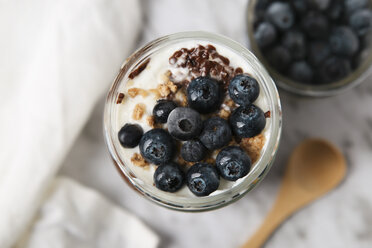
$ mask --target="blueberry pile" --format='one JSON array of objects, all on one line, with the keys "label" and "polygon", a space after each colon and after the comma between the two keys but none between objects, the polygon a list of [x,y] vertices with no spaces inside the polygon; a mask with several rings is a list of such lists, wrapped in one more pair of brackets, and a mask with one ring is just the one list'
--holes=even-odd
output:
[{"label": "blueberry pile", "polygon": [[369,35],[372,28],[372,13],[368,6],[368,0],[293,0],[289,1],[267,0],[258,0],[255,8],[254,37],[264,56],[268,62],[275,70],[296,81],[307,84],[322,84],[331,83],[343,79],[359,66],[361,53],[369,44],[370,39]]},{"label": "blueberry pile", "polygon": [[[253,78],[245,74],[239,74],[231,79],[228,89],[228,93],[231,99],[240,106],[234,110],[228,121],[213,114],[219,110],[224,99],[224,92],[221,88],[221,83],[209,77],[198,77],[190,82],[187,88],[188,107],[179,107],[173,100],[159,100],[153,109],[153,117],[157,124],[167,124],[167,130],[160,128],[155,128],[143,133],[142,128],[134,124],[125,124],[118,134],[119,141],[124,148],[132,148],[138,145],[142,157],[148,162],[158,166],[154,174],[154,184],[158,189],[169,192],[177,192],[185,183],[192,193],[198,196],[206,196],[218,189],[220,182],[220,177],[230,181],[234,181],[247,175],[251,167],[251,159],[240,147],[229,145],[234,136],[238,139],[255,136],[263,130],[266,124],[266,120],[263,111],[252,103],[258,98],[260,90],[258,82]],[[185,161],[194,163],[185,173],[181,166],[174,161],[178,152]],[[205,158],[217,149],[222,149],[217,156],[215,164],[205,163]]]}]

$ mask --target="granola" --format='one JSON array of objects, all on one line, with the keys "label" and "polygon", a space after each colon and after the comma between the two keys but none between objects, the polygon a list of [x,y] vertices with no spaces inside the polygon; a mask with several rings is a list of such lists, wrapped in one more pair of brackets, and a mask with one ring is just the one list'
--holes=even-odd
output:
[{"label": "granola", "polygon": [[135,120],[140,120],[145,112],[146,108],[146,105],[141,103],[137,104],[136,104],[133,111],[132,118]]},{"label": "granola", "polygon": [[240,145],[247,153],[250,157],[252,161],[252,164],[256,162],[259,157],[260,157],[261,151],[265,143],[265,136],[262,134],[260,134],[256,136],[251,138],[243,138],[240,143]]},{"label": "granola", "polygon": [[134,153],[132,157],[131,158],[131,162],[135,165],[141,167],[145,167],[149,165],[149,163],[143,158],[141,154],[137,153]]}]

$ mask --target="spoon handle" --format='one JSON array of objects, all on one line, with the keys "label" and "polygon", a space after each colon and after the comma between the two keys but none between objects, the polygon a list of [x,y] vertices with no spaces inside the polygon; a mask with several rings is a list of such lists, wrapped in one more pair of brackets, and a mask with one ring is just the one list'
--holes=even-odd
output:
[{"label": "spoon handle", "polygon": [[280,188],[274,205],[263,222],[260,227],[255,233],[241,248],[259,248],[263,246],[266,241],[281,223],[284,221],[301,207],[305,205],[309,202],[309,198],[303,196],[307,196],[307,192],[298,187],[294,187],[294,184],[291,178],[289,173],[285,173],[284,179]]},{"label": "spoon handle", "polygon": [[274,206],[270,211],[264,221],[259,228],[255,233],[242,247],[243,248],[259,248],[263,246],[266,241],[280,224],[284,221],[290,216],[292,211],[288,209],[288,206],[284,206],[283,201],[276,201],[275,205]]},{"label": "spoon handle", "polygon": [[339,184],[345,176],[346,172],[346,165],[345,160],[341,152],[331,144],[322,140],[315,139],[305,141],[297,147],[291,156],[279,190],[277,198],[273,207],[260,227],[252,237],[241,248],[259,248],[263,246],[266,241],[279,225],[295,212],[331,190]]}]

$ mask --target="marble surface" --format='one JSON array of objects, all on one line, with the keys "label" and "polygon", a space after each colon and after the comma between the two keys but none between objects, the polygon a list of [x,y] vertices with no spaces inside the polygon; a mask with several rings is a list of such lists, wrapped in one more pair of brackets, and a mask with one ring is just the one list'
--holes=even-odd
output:
[{"label": "marble surface", "polygon": [[[372,77],[369,77],[364,83],[349,92],[335,97],[320,99],[305,99],[296,97],[280,90],[283,109],[283,135],[275,164],[265,180],[255,189],[238,202],[224,208],[210,212],[200,213],[181,213],[160,207],[139,196],[124,183],[112,164],[105,146],[102,134],[102,122],[103,100],[97,105],[89,121],[64,162],[60,174],[69,176],[101,192],[113,201],[139,216],[162,237],[161,247],[238,247],[254,232],[272,205],[275,198],[288,156],[295,145],[307,137],[322,137],[335,143],[344,153],[348,162],[348,174],[346,179],[336,190],[300,211],[279,228],[265,246],[269,248],[278,247],[325,247],[329,248],[358,247],[372,247],[372,195],[370,191],[372,187]],[[192,0],[154,0],[141,1],[146,18],[142,36],[138,43],[139,46],[159,36],[170,33],[188,30],[204,30],[225,35],[247,45],[244,20],[244,12],[247,2],[243,0],[228,1],[224,0],[208,0],[202,1]]]}]

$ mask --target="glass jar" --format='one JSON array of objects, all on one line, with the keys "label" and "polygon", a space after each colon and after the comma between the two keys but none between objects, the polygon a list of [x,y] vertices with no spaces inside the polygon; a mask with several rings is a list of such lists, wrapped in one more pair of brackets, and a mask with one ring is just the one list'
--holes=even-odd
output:
[{"label": "glass jar", "polygon": [[[248,36],[250,44],[250,48],[253,52],[267,69],[279,87],[285,90],[298,95],[313,97],[323,97],[335,95],[343,92],[356,86],[365,80],[372,72],[372,46],[370,45],[361,53],[360,58],[361,63],[356,70],[355,70],[346,77],[338,81],[332,83],[315,85],[306,84],[297,82],[289,78],[278,72],[267,62],[255,40],[254,35],[255,5],[256,7],[257,2],[264,0],[249,0],[246,11],[246,19]],[[366,41],[365,44],[372,44],[372,34],[366,37]],[[370,6],[372,6],[372,0],[370,0]]]},{"label": "glass jar", "polygon": [[[282,120],[282,112],[278,93],[273,81],[265,69],[253,54],[241,45],[225,37],[205,32],[183,32],[162,37],[151,42],[138,50],[127,59],[122,66],[107,96],[104,113],[104,133],[106,142],[113,161],[118,170],[127,183],[148,199],[158,204],[172,209],[184,211],[199,211],[215,209],[226,205],[240,198],[258,184],[264,177],[271,167],[278,147],[281,134]],[[261,153],[261,155],[247,176],[240,181],[237,185],[218,194],[202,197],[191,196],[189,197],[179,196],[158,190],[153,184],[145,183],[135,173],[129,166],[125,164],[123,156],[120,152],[121,147],[117,135],[118,125],[115,119],[117,110],[116,105],[116,101],[119,95],[119,88],[128,82],[128,76],[131,71],[150,57],[153,53],[166,46],[182,41],[192,41],[195,40],[202,41],[223,45],[241,56],[252,68],[256,78],[260,84],[261,90],[267,100],[271,114],[271,119],[267,123],[270,134]]]}]

